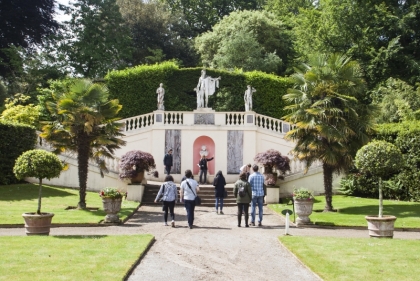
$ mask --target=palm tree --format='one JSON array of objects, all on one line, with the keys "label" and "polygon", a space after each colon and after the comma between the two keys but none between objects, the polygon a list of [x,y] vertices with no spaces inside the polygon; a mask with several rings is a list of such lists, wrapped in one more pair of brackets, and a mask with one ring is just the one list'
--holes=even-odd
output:
[{"label": "palm tree", "polygon": [[283,98],[291,104],[285,108],[290,113],[282,118],[293,124],[292,129],[286,134],[286,138],[296,142],[296,146],[292,152],[299,160],[305,160],[308,168],[315,160],[321,160],[323,167],[323,173],[326,204],[324,211],[333,211],[332,200],[332,184],[333,174],[348,170],[353,164],[353,160],[358,149],[369,141],[368,132],[373,129],[373,117],[374,107],[361,102],[365,93],[365,83],[361,76],[359,65],[355,61],[351,61],[349,57],[335,54],[330,56],[324,55],[318,55],[311,57],[309,65],[304,65],[302,70],[298,70],[292,77],[295,83],[295,88],[289,90]]},{"label": "palm tree", "polygon": [[61,92],[53,92],[46,103],[46,107],[50,115],[51,120],[44,125],[40,136],[52,144],[57,154],[66,151],[77,152],[79,184],[79,199],[78,208],[82,209],[86,208],[86,190],[88,171],[88,164],[89,158],[96,159],[99,164],[104,168],[104,162],[100,159],[107,158],[113,158],[113,151],[126,143],[118,137],[123,136],[120,130],[122,124],[115,122],[118,120],[116,117],[122,107],[117,99],[112,100],[108,100],[109,95],[108,90],[105,86],[84,80],[76,80],[68,89]]}]

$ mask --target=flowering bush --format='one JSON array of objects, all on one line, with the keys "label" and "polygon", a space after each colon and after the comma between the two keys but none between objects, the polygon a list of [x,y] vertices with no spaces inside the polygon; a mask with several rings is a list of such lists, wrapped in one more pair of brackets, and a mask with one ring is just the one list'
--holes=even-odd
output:
[{"label": "flowering bush", "polygon": [[312,192],[307,189],[303,188],[297,188],[299,189],[294,189],[293,193],[293,197],[294,199],[303,200],[312,200],[314,198]]},{"label": "flowering bush", "polygon": [[133,178],[137,176],[141,172],[148,171],[155,168],[156,166],[153,156],[149,153],[138,150],[130,151],[123,155],[120,161],[120,173],[119,175],[120,179],[129,178]]},{"label": "flowering bush", "polygon": [[259,153],[254,157],[254,161],[263,165],[265,169],[265,172],[269,172],[268,173],[272,172],[272,168],[274,167],[279,171],[283,173],[290,170],[289,159],[287,156],[282,156],[280,152],[276,150],[272,149],[271,149],[264,152]]},{"label": "flowering bush", "polygon": [[100,197],[104,198],[119,199],[123,197],[127,197],[127,193],[126,192],[122,192],[115,188],[110,187],[106,187],[108,188],[105,188],[99,193]]}]

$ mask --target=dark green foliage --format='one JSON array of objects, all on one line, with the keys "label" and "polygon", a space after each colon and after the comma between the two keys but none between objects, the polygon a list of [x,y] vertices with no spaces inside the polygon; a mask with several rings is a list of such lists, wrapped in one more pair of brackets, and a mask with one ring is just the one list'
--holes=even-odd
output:
[{"label": "dark green foliage", "polygon": [[16,160],[24,151],[30,150],[34,148],[37,136],[34,128],[30,126],[21,124],[16,124],[5,122],[0,122],[0,184],[10,184],[18,182],[16,178],[13,173],[13,168]]},{"label": "dark green foliage", "polygon": [[[197,108],[195,87],[201,74],[201,68],[180,68],[172,62],[166,62],[161,64],[139,66],[120,71],[114,71],[107,75],[106,79],[110,92],[111,98],[117,98],[123,106],[121,113],[122,118],[130,117],[153,112],[157,109],[157,99],[156,90],[162,82],[165,89],[165,111],[191,111]],[[216,91],[215,95],[209,97],[209,106],[218,111],[244,111],[244,93],[248,84],[252,85],[257,91],[253,96],[253,109],[258,113],[280,119],[284,114],[283,108],[286,103],[281,98],[292,84],[288,79],[260,72],[230,72],[221,70],[207,69],[207,75],[214,77],[221,76],[220,87]]]},{"label": "dark green foliage", "polygon": [[[420,121],[418,121],[379,125],[375,139],[385,140],[394,144],[399,148],[403,155],[403,166],[401,172],[391,177],[388,181],[384,181],[384,198],[412,201],[420,201],[420,137]],[[377,197],[377,193],[376,189],[378,182],[370,176],[361,174],[356,170],[351,172],[345,179],[345,181],[341,183],[341,187],[348,193],[357,196]]]}]

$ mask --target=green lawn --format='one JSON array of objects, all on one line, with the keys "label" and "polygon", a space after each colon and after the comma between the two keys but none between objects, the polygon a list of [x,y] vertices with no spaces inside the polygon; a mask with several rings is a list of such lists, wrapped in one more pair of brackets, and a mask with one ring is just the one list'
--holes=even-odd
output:
[{"label": "green lawn", "polygon": [[40,280],[44,281],[53,280],[97,280],[106,281],[123,280],[124,277],[155,237],[151,235],[129,235],[127,236],[58,236],[0,237],[0,247],[2,254],[0,261],[0,280]]},{"label": "green lawn", "polygon": [[[325,206],[325,198],[322,196],[315,196],[314,212],[310,216],[311,221],[318,225],[345,226],[361,226],[366,227],[367,223],[365,219],[366,215],[378,215],[378,205],[379,201],[376,199],[369,199],[356,197],[335,195],[333,198],[333,207],[338,211],[326,213],[322,212]],[[420,203],[398,201],[384,200],[384,215],[393,215],[397,217],[395,224],[395,228],[420,228]],[[291,201],[288,205],[284,204],[270,204],[269,208],[279,213],[285,209],[294,210]],[[291,215],[291,220],[293,220],[293,215]]]},{"label": "green lawn", "polygon": [[[77,206],[79,199],[78,190],[67,188],[54,187],[43,185],[42,194],[42,203],[41,212],[51,212],[55,214],[52,221],[53,224],[96,224],[103,220],[106,214],[103,210],[102,201],[101,197],[95,192],[87,192],[86,200],[88,208],[100,208],[97,210],[81,210],[73,209],[65,210],[70,206]],[[38,196],[38,184],[17,184],[13,185],[0,185],[0,225],[9,224],[24,224],[22,213],[29,212],[36,212]],[[119,215],[122,220],[134,212],[137,208],[139,203],[123,200],[121,210]]]},{"label": "green lawn", "polygon": [[390,281],[398,280],[402,281],[419,280],[420,272],[420,268],[418,265],[420,262],[420,240],[414,240],[383,239],[361,238],[345,238],[305,237],[283,236],[278,239],[305,264],[325,281],[332,280],[348,281],[359,280],[373,280]]}]

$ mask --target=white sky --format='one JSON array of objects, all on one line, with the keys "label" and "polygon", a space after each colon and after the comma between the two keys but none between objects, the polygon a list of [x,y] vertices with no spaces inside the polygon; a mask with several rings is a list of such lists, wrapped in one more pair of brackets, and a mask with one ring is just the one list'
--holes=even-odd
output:
[{"label": "white sky", "polygon": [[55,15],[55,19],[60,22],[70,19],[70,16],[65,16],[62,11],[58,10],[58,4],[68,5],[70,1],[71,0],[56,0],[57,4],[56,5],[56,11],[57,11]]}]

